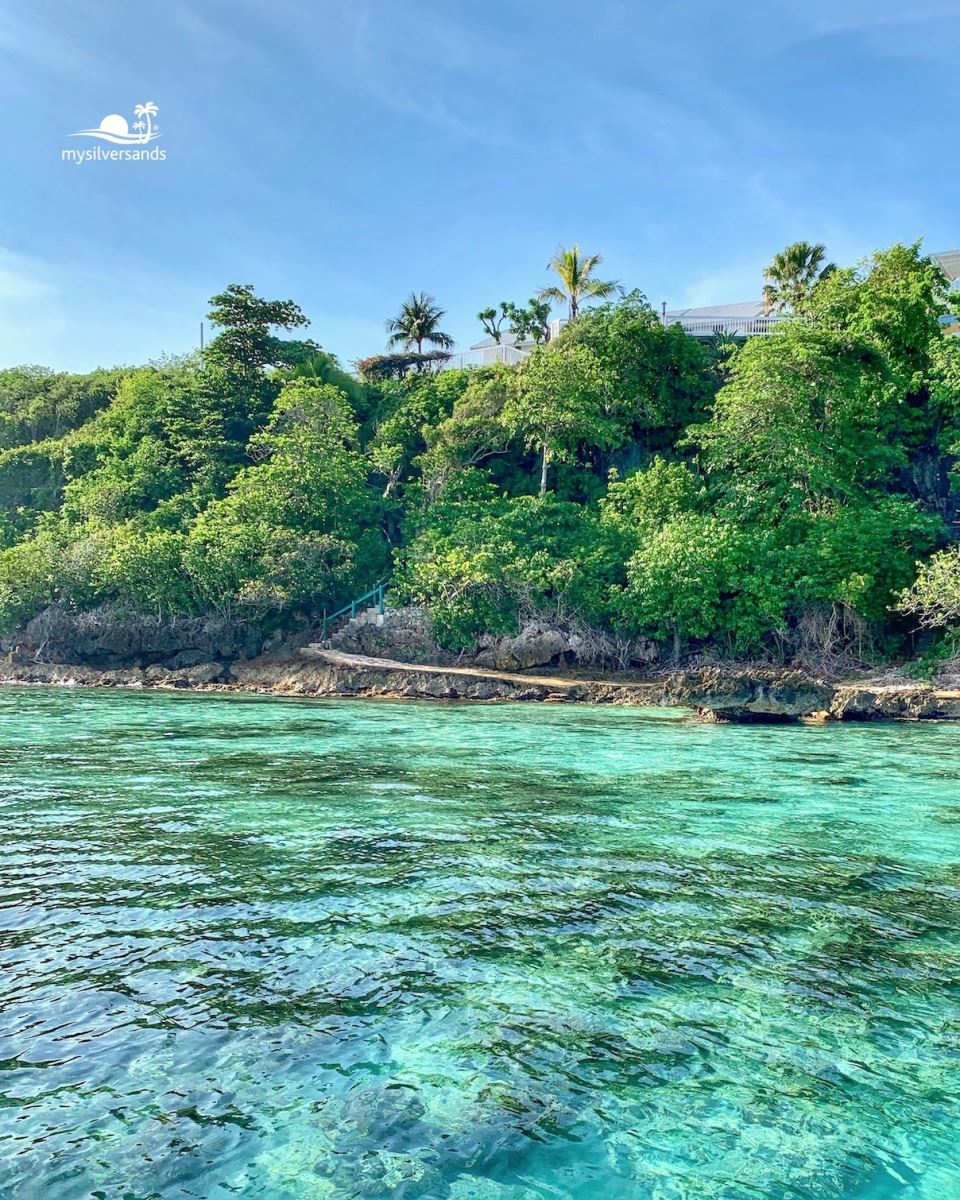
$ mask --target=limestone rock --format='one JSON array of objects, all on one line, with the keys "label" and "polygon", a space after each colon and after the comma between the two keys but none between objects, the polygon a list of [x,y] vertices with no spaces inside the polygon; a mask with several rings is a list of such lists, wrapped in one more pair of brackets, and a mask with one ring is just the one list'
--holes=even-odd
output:
[{"label": "limestone rock", "polygon": [[529,624],[515,637],[485,638],[481,643],[481,649],[474,657],[475,665],[505,671],[511,671],[548,665],[569,654],[574,661],[580,640],[562,634],[557,630]]},{"label": "limestone rock", "polygon": [[452,663],[456,656],[441,650],[432,635],[428,614],[425,609],[415,606],[387,608],[383,614],[375,613],[375,619],[369,619],[363,614],[348,622],[330,636],[328,642],[332,648],[351,653],[379,657],[395,658],[409,663]]},{"label": "limestone rock", "polygon": [[110,669],[134,666],[148,667],[165,664],[164,669],[174,670],[220,659],[251,658],[259,652],[261,639],[256,627],[211,616],[203,618],[176,617],[159,621],[149,616],[122,612],[106,605],[78,613],[65,604],[54,604],[39,614],[15,637],[11,650],[14,659],[23,662],[74,663],[91,668]]},{"label": "limestone rock", "polygon": [[839,720],[908,719],[960,719],[960,692],[935,689],[921,685],[910,687],[875,685],[848,685],[837,688],[830,709],[830,716]]}]

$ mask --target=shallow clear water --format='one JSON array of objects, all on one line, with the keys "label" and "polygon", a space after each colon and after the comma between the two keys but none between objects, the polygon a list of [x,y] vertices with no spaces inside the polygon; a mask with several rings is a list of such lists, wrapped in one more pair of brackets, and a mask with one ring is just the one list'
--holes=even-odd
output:
[{"label": "shallow clear water", "polygon": [[953,726],[705,727],[669,710],[280,701],[260,697],[0,690],[0,806],[4,843],[0,880],[0,1195],[9,1200],[386,1197],[497,1200],[853,1197],[857,1199],[960,1197],[960,731]]}]

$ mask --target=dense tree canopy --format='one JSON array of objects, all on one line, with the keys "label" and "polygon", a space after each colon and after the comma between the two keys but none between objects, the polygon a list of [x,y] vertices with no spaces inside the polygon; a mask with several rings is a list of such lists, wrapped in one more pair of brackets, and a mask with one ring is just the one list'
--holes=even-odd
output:
[{"label": "dense tree canopy", "polygon": [[[445,646],[467,649],[485,632],[512,630],[523,612],[577,619],[621,639],[653,639],[667,656],[701,652],[793,658],[811,655],[907,656],[935,640],[960,638],[956,465],[960,447],[960,342],[942,333],[949,302],[945,277],[915,246],[895,246],[854,269],[836,269],[820,279],[821,258],[805,256],[816,280],[773,334],[730,344],[701,342],[663,323],[638,292],[580,309],[559,336],[539,346],[520,365],[437,371],[429,355],[396,355],[402,365],[350,376],[315,343],[291,338],[307,321],[293,301],[263,300],[247,285],[232,285],[211,301],[217,334],[203,355],[75,377],[25,366],[0,372],[0,635],[8,637],[50,603],[78,610],[99,605],[158,618],[210,614],[264,631],[311,619],[391,575],[393,599],[423,604]],[[394,331],[402,344],[438,344],[442,312],[430,297],[413,297],[423,314]],[[578,258],[580,297],[603,301],[606,284],[591,288],[597,263]],[[505,304],[484,319],[523,325],[522,311]]]}]

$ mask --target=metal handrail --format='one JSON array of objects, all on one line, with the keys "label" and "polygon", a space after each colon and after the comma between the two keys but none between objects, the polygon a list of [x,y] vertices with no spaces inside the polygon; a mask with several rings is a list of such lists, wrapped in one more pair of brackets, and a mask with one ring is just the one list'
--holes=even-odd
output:
[{"label": "metal handrail", "polygon": [[367,601],[376,598],[379,614],[384,614],[384,594],[387,585],[387,581],[381,581],[369,591],[330,615],[325,610],[322,620],[322,628],[321,641],[326,640],[328,627],[331,623],[349,612],[351,618],[356,616],[357,609]]}]

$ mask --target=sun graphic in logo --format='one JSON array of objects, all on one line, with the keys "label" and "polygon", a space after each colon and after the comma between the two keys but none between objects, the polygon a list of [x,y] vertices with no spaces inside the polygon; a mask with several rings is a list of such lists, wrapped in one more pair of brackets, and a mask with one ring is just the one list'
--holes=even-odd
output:
[{"label": "sun graphic in logo", "polygon": [[154,102],[148,101],[136,106],[134,110],[135,121],[132,132],[126,118],[118,114],[109,114],[103,118],[97,128],[78,131],[70,136],[81,136],[92,137],[122,145],[137,145],[152,141],[160,136],[153,126],[153,118],[158,114],[158,107]]},{"label": "sun graphic in logo", "polygon": [[128,137],[130,132],[127,120],[124,117],[117,114],[112,114],[104,117],[100,123],[99,128],[100,132],[116,135],[122,137]]}]

